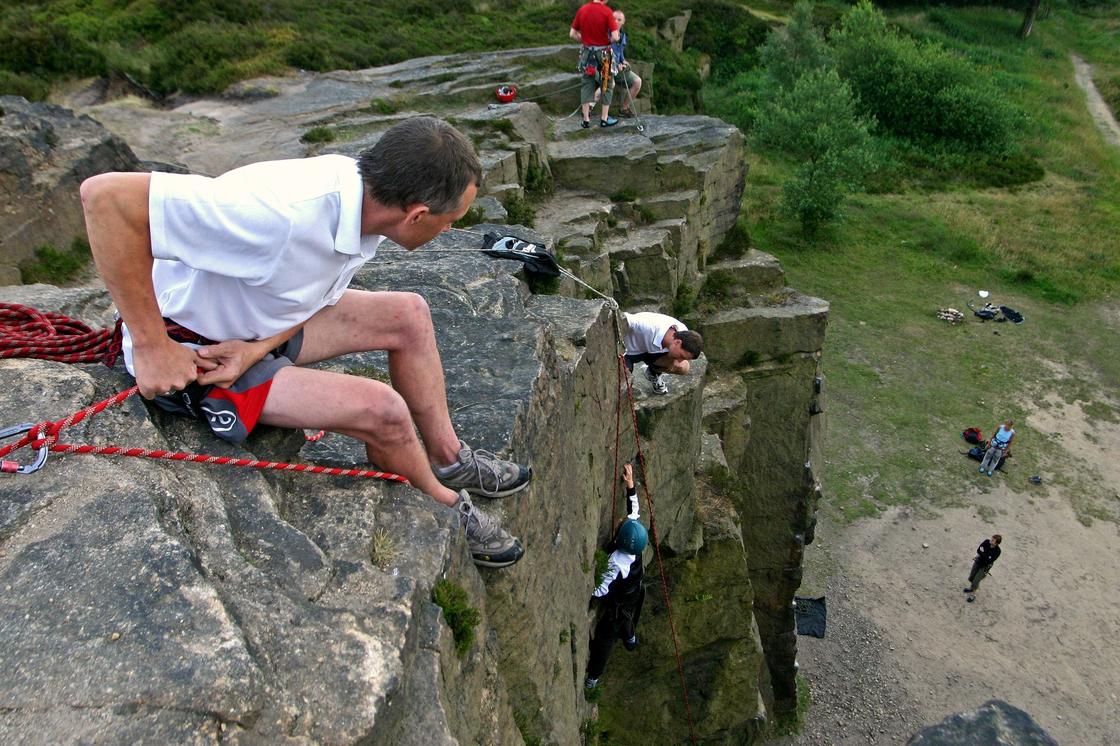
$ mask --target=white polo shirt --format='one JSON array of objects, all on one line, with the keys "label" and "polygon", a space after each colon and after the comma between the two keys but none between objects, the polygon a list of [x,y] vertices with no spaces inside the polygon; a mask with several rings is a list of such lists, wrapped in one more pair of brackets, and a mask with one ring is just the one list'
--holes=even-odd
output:
[{"label": "white polo shirt", "polygon": [[[313,158],[263,162],[244,166],[214,178],[153,172],[149,197],[150,229],[154,263],[152,275],[158,304],[164,316],[214,341],[264,339],[294,327],[327,305],[337,303],[359,267],[374,256],[383,236],[360,236],[363,189],[355,160],[341,155],[326,155]],[[126,364],[132,372],[132,345],[126,328],[123,349]]]},{"label": "white polo shirt", "polygon": [[667,352],[667,348],[662,346],[662,341],[670,328],[686,332],[687,328],[682,322],[668,315],[652,312],[640,312],[635,314],[627,313],[623,314],[627,320],[628,330],[624,338],[624,343],[626,354],[661,353]]}]

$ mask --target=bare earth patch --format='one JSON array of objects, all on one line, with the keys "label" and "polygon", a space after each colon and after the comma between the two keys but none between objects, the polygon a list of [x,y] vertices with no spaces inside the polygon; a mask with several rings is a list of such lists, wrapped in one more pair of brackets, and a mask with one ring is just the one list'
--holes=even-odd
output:
[{"label": "bare earth patch", "polygon": [[[945,490],[959,490],[969,507],[944,509],[935,515],[899,507],[848,526],[822,522],[816,544],[807,549],[805,595],[828,594],[830,635],[822,640],[800,637],[801,669],[811,686],[814,700],[802,732],[791,744],[903,743],[917,730],[955,712],[974,709],[990,698],[1000,698],[1029,712],[1060,744],[1120,744],[1120,645],[1120,527],[1114,522],[1120,500],[1120,431],[1111,402],[1070,402],[1048,395],[1026,419],[1029,426],[1057,444],[1058,471],[1075,475],[1032,486],[1021,469],[989,478],[977,473],[976,462],[961,457],[961,479]],[[1003,553],[971,605],[962,591],[977,544],[995,532],[1004,535]]]}]

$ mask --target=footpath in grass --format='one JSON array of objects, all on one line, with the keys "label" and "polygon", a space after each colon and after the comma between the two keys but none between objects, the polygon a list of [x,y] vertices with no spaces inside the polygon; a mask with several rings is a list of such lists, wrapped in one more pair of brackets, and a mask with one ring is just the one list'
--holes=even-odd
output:
[{"label": "footpath in grass", "polygon": [[[1115,40],[1116,19],[1057,13],[1036,26],[1035,36],[1023,43],[1010,34],[1017,14],[995,9],[952,9],[905,14],[897,18],[913,33],[942,42],[1011,81],[1016,103],[1031,114],[1022,134],[1024,148],[1047,169],[1044,179],[1011,189],[967,189],[959,186],[933,192],[901,187],[894,193],[857,195],[849,200],[846,219],[809,243],[778,212],[780,185],[788,167],[754,155],[744,211],[754,245],[781,258],[791,285],[833,302],[824,361],[827,388],[826,511],[849,520],[901,504],[921,510],[962,504],[966,489],[980,479],[974,462],[963,456],[962,428],[978,425],[987,435],[998,421],[1014,418],[1019,437],[1004,478],[1025,483],[1029,475],[1045,473],[1050,483],[1063,485],[1081,521],[1120,520],[1120,504],[1099,487],[1097,475],[1070,461],[1054,438],[1030,427],[1031,412],[1066,403],[1112,423],[1120,419],[1120,354],[1115,343],[1120,326],[1116,297],[1120,278],[1120,153],[1108,147],[1095,129],[1073,77],[1069,53],[1075,51],[1105,68],[1120,62],[1120,50],[1102,41],[1110,27]],[[979,303],[978,288],[992,292],[991,300],[1017,308],[1028,317],[1024,325],[981,323],[964,307],[967,300]],[[936,318],[938,308],[949,306],[966,312],[966,321],[956,327]]]}]

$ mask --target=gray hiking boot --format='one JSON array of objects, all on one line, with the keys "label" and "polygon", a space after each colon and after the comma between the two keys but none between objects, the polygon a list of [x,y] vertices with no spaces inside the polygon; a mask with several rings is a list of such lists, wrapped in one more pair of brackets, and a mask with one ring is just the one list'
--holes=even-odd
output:
[{"label": "gray hiking boot", "polygon": [[500,526],[496,520],[474,506],[466,489],[460,491],[459,499],[454,506],[459,515],[460,524],[464,529],[472,558],[475,564],[487,567],[500,568],[507,567],[515,563],[522,557],[524,552],[519,540],[513,537]]},{"label": "gray hiking boot", "polygon": [[532,476],[531,468],[498,458],[495,454],[479,449],[473,449],[460,441],[461,448],[458,454],[458,462],[447,475],[436,471],[436,475],[441,484],[452,490],[465,490],[474,495],[492,498],[506,497],[523,489],[529,482]]},{"label": "gray hiking boot", "polygon": [[656,372],[651,368],[647,366],[645,373],[652,386],[653,393],[660,395],[667,395],[669,392],[666,384],[662,378],[662,374]]}]

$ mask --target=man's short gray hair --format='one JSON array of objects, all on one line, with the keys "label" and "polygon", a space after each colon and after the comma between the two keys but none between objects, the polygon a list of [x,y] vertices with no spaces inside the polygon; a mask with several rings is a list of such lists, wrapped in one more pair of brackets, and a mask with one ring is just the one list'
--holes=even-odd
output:
[{"label": "man's short gray hair", "polygon": [[368,195],[381,204],[405,209],[418,204],[426,205],[433,214],[445,214],[458,209],[463,194],[471,184],[480,187],[482,172],[480,163],[470,141],[459,131],[447,123],[432,117],[416,117],[399,123],[384,134],[374,146],[362,152],[358,159],[358,168]]}]

